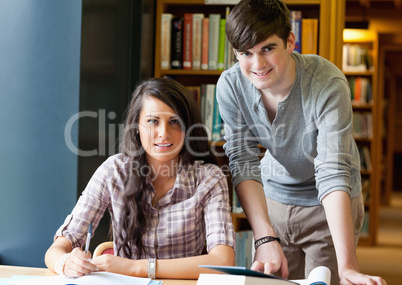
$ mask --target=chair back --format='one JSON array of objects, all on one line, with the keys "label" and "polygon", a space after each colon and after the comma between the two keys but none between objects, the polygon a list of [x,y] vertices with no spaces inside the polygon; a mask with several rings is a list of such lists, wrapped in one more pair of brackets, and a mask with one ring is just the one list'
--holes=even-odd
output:
[{"label": "chair back", "polygon": [[108,241],[100,244],[95,248],[93,255],[93,257],[95,257],[99,256],[103,254],[110,254],[114,255],[113,241]]}]

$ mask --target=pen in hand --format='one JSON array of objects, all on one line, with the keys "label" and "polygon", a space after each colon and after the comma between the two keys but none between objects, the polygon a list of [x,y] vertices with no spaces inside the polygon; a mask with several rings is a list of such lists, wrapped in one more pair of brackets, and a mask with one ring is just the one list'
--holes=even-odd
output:
[{"label": "pen in hand", "polygon": [[90,242],[92,234],[92,222],[90,222],[89,227],[87,232],[87,236],[85,250],[85,254],[87,254],[89,249]]}]

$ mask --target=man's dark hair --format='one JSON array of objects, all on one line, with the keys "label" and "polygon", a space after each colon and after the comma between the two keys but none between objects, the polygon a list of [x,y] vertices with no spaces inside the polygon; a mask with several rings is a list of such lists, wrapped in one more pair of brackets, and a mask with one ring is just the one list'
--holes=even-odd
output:
[{"label": "man's dark hair", "polygon": [[275,35],[283,40],[286,48],[288,38],[290,34],[291,30],[290,13],[286,5],[281,0],[242,0],[232,10],[228,17],[226,25],[226,35],[233,48],[240,51],[245,51],[249,49],[270,37]]}]

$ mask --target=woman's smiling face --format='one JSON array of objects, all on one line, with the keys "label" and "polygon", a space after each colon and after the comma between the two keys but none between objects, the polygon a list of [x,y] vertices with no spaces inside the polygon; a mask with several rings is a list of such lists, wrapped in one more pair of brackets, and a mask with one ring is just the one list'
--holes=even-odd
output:
[{"label": "woman's smiling face", "polygon": [[149,164],[156,163],[164,163],[173,160],[178,161],[180,152],[183,148],[185,136],[184,126],[182,121],[173,109],[160,100],[152,96],[145,96],[142,103],[142,108],[139,117],[139,131],[141,143],[146,153],[146,157]]}]

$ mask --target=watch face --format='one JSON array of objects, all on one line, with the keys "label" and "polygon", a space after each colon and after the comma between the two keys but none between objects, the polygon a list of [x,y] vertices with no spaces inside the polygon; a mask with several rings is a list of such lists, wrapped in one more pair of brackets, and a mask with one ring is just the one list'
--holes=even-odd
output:
[{"label": "watch face", "polygon": [[148,278],[155,279],[156,260],[155,258],[149,258],[148,263]]}]

